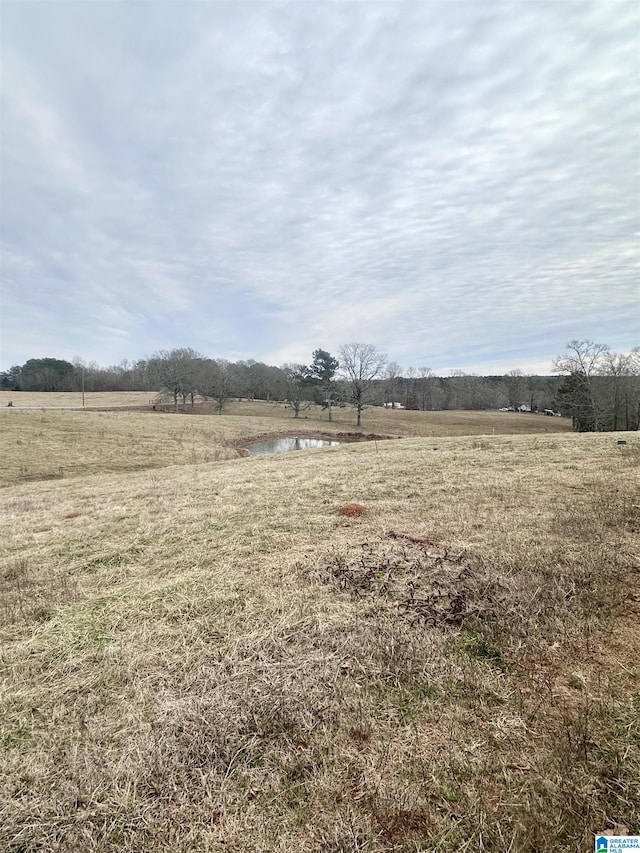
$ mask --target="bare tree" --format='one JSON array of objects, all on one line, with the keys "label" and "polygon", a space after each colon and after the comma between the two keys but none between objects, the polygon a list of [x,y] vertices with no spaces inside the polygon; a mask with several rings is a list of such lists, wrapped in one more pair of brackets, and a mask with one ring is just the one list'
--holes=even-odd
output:
[{"label": "bare tree", "polygon": [[476,374],[471,374],[459,369],[450,371],[450,376],[441,380],[444,397],[443,405],[444,409],[479,410],[495,408],[498,403],[497,381],[488,381],[483,377]]},{"label": "bare tree", "polygon": [[395,360],[387,364],[384,372],[385,374],[387,395],[393,409],[395,403],[396,389],[398,380],[402,372],[402,368]]},{"label": "bare tree", "polygon": [[381,374],[387,359],[386,355],[378,351],[376,347],[370,344],[356,343],[342,345],[339,350],[341,370],[350,390],[351,402],[357,412],[357,426],[361,426],[361,415],[366,405],[372,381]]},{"label": "bare tree", "polygon": [[625,403],[626,412],[629,412],[631,401],[631,418],[627,413],[627,429],[640,429],[640,347],[634,347],[629,354],[629,371],[630,375],[633,379],[632,384],[632,396],[630,402],[628,394]]},{"label": "bare tree", "polygon": [[161,390],[172,398],[175,412],[178,412],[178,397],[183,396],[183,406],[187,396],[191,396],[193,407],[197,377],[201,368],[203,357],[200,353],[190,348],[179,348],[169,351],[161,351],[152,356],[148,363],[150,371]]},{"label": "bare tree", "polygon": [[609,414],[608,423],[609,428],[615,431],[619,429],[630,429],[636,422],[635,415],[638,409],[638,394],[640,383],[635,375],[634,351],[627,355],[619,353],[608,352],[603,355],[603,372],[606,379],[600,380],[605,386],[601,391],[606,397]]},{"label": "bare tree", "polygon": [[[525,382],[528,398],[528,404],[532,411],[539,411],[541,407],[540,404],[541,399],[550,404],[553,394],[549,389],[549,379],[533,374],[525,374]],[[543,409],[548,406],[542,406]]]},{"label": "bare tree", "polygon": [[520,405],[523,396],[525,392],[525,380],[523,372],[518,368],[506,372],[502,381],[506,393],[508,406],[514,410]]},{"label": "bare tree", "polygon": [[436,378],[431,368],[427,366],[419,367],[421,400],[421,408],[423,411],[428,410],[432,410],[434,406],[433,394]]},{"label": "bare tree", "polygon": [[596,377],[603,372],[604,358],[609,351],[609,346],[586,340],[572,340],[567,346],[567,353],[554,359],[553,372],[564,375],[568,376],[558,393],[559,397],[564,402],[564,408],[572,415],[576,428],[580,431],[599,431],[602,427],[603,414],[601,401],[596,390]]},{"label": "bare tree", "polygon": [[205,397],[215,400],[217,413],[221,414],[226,403],[233,394],[233,384],[232,365],[224,359],[205,359],[202,364],[198,379],[198,391]]},{"label": "bare tree", "polygon": [[234,382],[238,392],[238,396],[247,396],[250,400],[259,399],[268,401],[282,399],[282,372],[280,368],[250,359],[233,364]]},{"label": "bare tree", "polygon": [[406,372],[407,386],[405,400],[405,408],[408,409],[419,410],[418,393],[418,385],[417,372],[415,368],[410,365]]},{"label": "bare tree", "polygon": [[284,364],[283,369],[285,379],[284,384],[285,400],[290,405],[294,412],[294,417],[298,418],[301,410],[307,409],[311,403],[305,399],[305,392],[308,393],[309,388],[308,369],[305,365],[299,364]]}]

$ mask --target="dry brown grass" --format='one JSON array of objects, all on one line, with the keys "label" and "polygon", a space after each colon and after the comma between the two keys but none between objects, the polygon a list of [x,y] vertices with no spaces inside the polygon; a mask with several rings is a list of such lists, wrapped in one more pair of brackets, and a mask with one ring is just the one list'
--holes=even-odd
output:
[{"label": "dry brown grass", "polygon": [[[279,456],[190,464],[13,485],[0,491],[0,627],[2,679],[0,698],[0,848],[17,851],[416,851],[575,851],[591,848],[593,831],[640,825],[638,780],[640,776],[638,585],[638,441],[619,448],[610,434],[419,439],[371,443]],[[348,519],[336,513],[337,506],[357,502],[367,506],[367,515]],[[436,547],[388,537],[390,529],[442,543]],[[203,430],[204,419],[172,418]]]},{"label": "dry brown grass", "polygon": [[[363,415],[364,431],[407,436],[493,434],[522,434],[568,432],[572,430],[570,418],[549,418],[542,415],[494,411],[457,411],[425,412],[402,410],[388,410],[381,407],[367,407]],[[82,409],[82,395],[78,392],[28,392],[0,391],[0,409],[6,408],[10,400],[15,408],[59,409]],[[153,391],[131,392],[86,392],[84,410],[144,409],[150,411],[160,395]],[[245,401],[229,401],[224,408],[224,416],[230,416],[293,420],[291,408],[282,402]],[[339,429],[355,429],[355,414],[353,408],[347,405],[337,405],[332,410],[333,420]],[[312,404],[294,423],[299,424],[309,421],[322,423],[325,428],[332,429],[328,421],[328,412]],[[215,404],[198,398],[194,407],[188,402],[184,409],[180,405],[180,411],[209,415],[215,413]],[[158,403],[158,409],[172,410],[172,402]]]},{"label": "dry brown grass", "polygon": [[[157,412],[25,410],[0,408],[0,452],[4,461],[0,474],[0,486],[37,480],[62,479],[89,474],[159,469],[175,465],[206,463],[240,457],[239,449],[246,441],[269,434],[291,433],[292,425],[290,419],[252,416],[195,417]],[[306,421],[295,425],[295,433],[316,433],[321,429],[326,432],[331,425],[323,425],[313,421]]]},{"label": "dry brown grass", "polygon": [[0,408],[0,452],[3,462],[0,478],[0,486],[36,480],[61,479],[88,474],[158,469],[174,465],[204,463],[237,457],[239,448],[249,440],[272,435],[318,435],[348,433],[351,438],[369,435],[417,436],[503,434],[552,430],[566,431],[567,422],[560,419],[495,412],[395,412],[382,409],[368,409],[364,430],[355,430],[352,409],[336,409],[333,423],[329,423],[320,407],[313,407],[305,418],[294,419],[285,405],[258,402],[231,403],[223,416],[213,415],[207,405],[195,409],[207,417],[195,417],[190,414],[178,414],[147,411],[126,411],[115,405],[108,411],[81,410],[77,411],[35,408]]},{"label": "dry brown grass", "polygon": [[[391,410],[380,407],[370,407],[364,410],[362,432],[367,433],[411,437],[430,436],[528,434],[572,432],[571,419],[546,417],[544,415],[494,411],[449,411],[427,412],[403,410]],[[332,409],[333,424],[329,424],[327,412],[317,406],[313,406],[293,423],[316,422],[329,429],[355,430],[355,412],[351,406],[337,406]],[[291,418],[290,409],[283,404],[254,401],[228,404],[224,413],[242,416]]]},{"label": "dry brown grass", "polygon": [[[10,401],[15,408],[83,408],[82,392],[34,392],[0,391],[0,407],[6,407]],[[107,392],[87,392],[85,394],[85,408],[121,408],[150,407],[157,395],[155,391]]]}]

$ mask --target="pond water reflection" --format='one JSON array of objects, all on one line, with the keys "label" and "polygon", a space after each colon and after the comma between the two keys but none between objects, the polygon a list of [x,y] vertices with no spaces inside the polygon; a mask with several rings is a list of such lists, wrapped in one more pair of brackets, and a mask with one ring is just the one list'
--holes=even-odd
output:
[{"label": "pond water reflection", "polygon": [[268,455],[298,450],[310,449],[331,446],[338,446],[340,441],[323,440],[311,438],[289,437],[277,438],[255,442],[246,446],[250,455],[257,456]]}]

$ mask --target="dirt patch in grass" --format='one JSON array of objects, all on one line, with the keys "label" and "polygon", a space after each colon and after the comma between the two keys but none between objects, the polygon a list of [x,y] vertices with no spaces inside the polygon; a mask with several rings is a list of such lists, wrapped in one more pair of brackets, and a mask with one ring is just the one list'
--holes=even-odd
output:
[{"label": "dirt patch in grass", "polygon": [[357,517],[365,515],[367,511],[366,507],[363,504],[347,503],[338,508],[338,514],[342,516],[351,517]]}]

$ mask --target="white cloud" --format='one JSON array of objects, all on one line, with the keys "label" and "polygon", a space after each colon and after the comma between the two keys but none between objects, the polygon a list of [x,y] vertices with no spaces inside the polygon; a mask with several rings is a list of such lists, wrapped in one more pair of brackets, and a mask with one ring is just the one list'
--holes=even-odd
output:
[{"label": "white cloud", "polygon": [[639,12],[636,3],[474,3],[338,4],[327,10],[312,4],[38,4],[27,1],[6,6],[1,48],[9,73],[2,92],[11,131],[2,146],[3,290],[2,368],[35,355],[25,325],[42,323],[51,356],[69,350],[105,364],[138,357],[159,347],[188,344],[217,357],[252,357],[274,362],[309,360],[312,349],[369,340],[403,363],[483,370],[547,364],[571,337],[592,337],[624,350],[638,343],[638,142],[640,73],[637,62]]},{"label": "white cloud", "polygon": [[159,307],[161,311],[174,309],[183,310],[187,309],[189,305],[187,293],[181,283],[187,275],[187,270],[180,265],[151,260],[133,261],[134,269],[147,291],[140,301],[149,306],[150,311],[157,312]]}]

